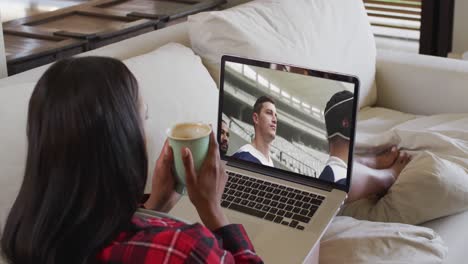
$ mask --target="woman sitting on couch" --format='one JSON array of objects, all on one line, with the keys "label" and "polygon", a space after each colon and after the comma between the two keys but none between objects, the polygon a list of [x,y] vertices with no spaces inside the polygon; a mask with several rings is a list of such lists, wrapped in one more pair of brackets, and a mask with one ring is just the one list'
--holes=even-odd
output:
[{"label": "woman sitting on couch", "polygon": [[[27,125],[28,151],[23,183],[3,231],[1,244],[4,256],[12,263],[208,263],[261,263],[242,225],[229,224],[220,206],[220,200],[227,178],[220,160],[217,143],[212,132],[209,154],[197,176],[195,172],[190,151],[186,149],[183,156],[186,168],[188,194],[205,226],[198,224],[189,225],[169,218],[143,217],[136,212],[146,184],[148,164],[143,127],[144,112],[145,108],[140,96],[136,79],[122,62],[114,59],[99,57],[85,57],[63,60],[50,67],[38,82],[30,99]],[[172,172],[172,151],[166,142],[154,170],[152,193],[144,206],[149,209],[167,212],[177,201],[178,196],[174,191],[174,180]]]}]

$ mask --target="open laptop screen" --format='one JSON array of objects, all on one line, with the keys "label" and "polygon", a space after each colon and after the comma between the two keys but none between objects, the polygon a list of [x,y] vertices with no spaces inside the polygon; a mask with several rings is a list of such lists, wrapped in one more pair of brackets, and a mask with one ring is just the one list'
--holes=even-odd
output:
[{"label": "open laptop screen", "polygon": [[219,144],[221,154],[225,159],[238,161],[253,168],[268,167],[274,170],[291,172],[297,177],[316,179],[344,187],[348,191],[351,160],[354,141],[355,113],[358,81],[355,77],[333,73],[323,72],[287,65],[251,60],[224,55],[222,65],[220,104]]}]

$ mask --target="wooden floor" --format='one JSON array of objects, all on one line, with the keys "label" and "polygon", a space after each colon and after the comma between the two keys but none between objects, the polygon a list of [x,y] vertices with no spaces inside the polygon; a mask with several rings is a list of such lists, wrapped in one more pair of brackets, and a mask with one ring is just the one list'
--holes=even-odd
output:
[{"label": "wooden floor", "polygon": [[53,11],[58,9],[75,5],[85,2],[90,0],[0,0],[1,19],[3,23],[4,22],[20,18],[27,17],[50,11]]}]

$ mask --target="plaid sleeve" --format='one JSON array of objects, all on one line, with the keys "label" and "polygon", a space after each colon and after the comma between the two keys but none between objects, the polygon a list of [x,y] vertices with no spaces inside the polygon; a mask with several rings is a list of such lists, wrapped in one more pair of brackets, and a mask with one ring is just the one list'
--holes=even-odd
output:
[{"label": "plaid sleeve", "polygon": [[[216,235],[205,227],[199,224],[188,225],[184,223],[169,219],[161,218],[152,218],[146,219],[136,218],[132,220],[136,230],[123,232],[111,243],[103,248],[103,250],[96,255],[99,263],[169,263],[173,264],[192,263],[263,263],[261,259],[256,255],[252,246],[242,226],[238,225],[229,225],[215,231]],[[217,237],[221,238],[219,242]]]},{"label": "plaid sleeve", "polygon": [[264,263],[261,259],[255,252],[255,250],[243,226],[239,224],[231,224],[218,229],[214,231],[214,234],[221,239],[222,247],[231,253],[235,259],[235,263]]},{"label": "plaid sleeve", "polygon": [[191,261],[205,263],[264,263],[256,253],[244,229],[241,225],[232,224],[223,227],[214,231],[215,236],[211,235],[199,240],[194,246],[187,263],[191,263]]}]

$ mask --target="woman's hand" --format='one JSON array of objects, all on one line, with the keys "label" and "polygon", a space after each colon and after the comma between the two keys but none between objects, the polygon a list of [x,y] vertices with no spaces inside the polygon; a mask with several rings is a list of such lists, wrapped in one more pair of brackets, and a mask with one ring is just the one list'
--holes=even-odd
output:
[{"label": "woman's hand", "polygon": [[227,219],[223,212],[220,204],[225,185],[228,179],[223,165],[220,158],[218,144],[212,131],[210,135],[210,143],[208,153],[198,173],[196,173],[191,152],[188,148],[183,149],[182,153],[183,157],[183,161],[186,173],[186,186],[189,198],[196,208],[201,219],[207,228],[214,230],[229,224]]},{"label": "woman's hand", "polygon": [[167,138],[162,150],[155,167],[152,182],[152,190],[149,199],[144,203],[145,208],[158,211],[167,213],[177,202],[180,198],[179,194],[175,192],[175,183],[176,185],[173,169],[173,155],[172,148],[169,146]]}]

